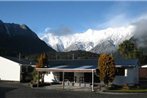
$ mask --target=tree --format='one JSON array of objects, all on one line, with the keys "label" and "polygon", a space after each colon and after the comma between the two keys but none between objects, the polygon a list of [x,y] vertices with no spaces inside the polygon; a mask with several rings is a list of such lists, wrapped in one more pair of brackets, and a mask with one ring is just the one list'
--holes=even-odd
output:
[{"label": "tree", "polygon": [[46,66],[47,66],[48,62],[48,58],[46,54],[44,53],[43,53],[39,56],[38,61],[37,65],[36,63],[36,68],[42,68]]},{"label": "tree", "polygon": [[[33,78],[32,83],[34,83],[32,84],[37,83],[38,86],[40,81],[41,80],[42,85],[44,82],[44,72],[37,72],[36,69],[35,69],[32,74]],[[48,65],[48,59],[46,54],[44,53],[42,53],[39,57],[37,61],[38,61],[36,65],[36,68],[43,68]]]},{"label": "tree", "polygon": [[115,76],[115,69],[116,71],[114,60],[112,56],[108,54],[101,54],[98,61],[98,65],[99,73],[100,81],[102,81],[107,85],[113,81]]},{"label": "tree", "polygon": [[142,54],[141,52],[133,42],[129,40],[127,40],[125,41],[119,45],[118,49],[120,54],[124,57],[127,58],[140,58]]},{"label": "tree", "polygon": [[32,84],[37,83],[38,79],[39,81],[40,79],[39,75],[35,69],[34,69],[32,73],[33,80],[30,82],[34,83]]}]

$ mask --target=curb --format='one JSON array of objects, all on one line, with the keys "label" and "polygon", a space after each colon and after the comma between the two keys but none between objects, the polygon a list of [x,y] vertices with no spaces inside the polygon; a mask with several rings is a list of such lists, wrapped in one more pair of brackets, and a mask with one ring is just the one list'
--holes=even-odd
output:
[{"label": "curb", "polygon": [[146,92],[136,93],[138,92],[134,93],[130,93],[120,92],[103,92],[99,91],[101,92],[95,92],[101,94],[105,94],[118,95],[124,95],[137,94],[147,94]]}]

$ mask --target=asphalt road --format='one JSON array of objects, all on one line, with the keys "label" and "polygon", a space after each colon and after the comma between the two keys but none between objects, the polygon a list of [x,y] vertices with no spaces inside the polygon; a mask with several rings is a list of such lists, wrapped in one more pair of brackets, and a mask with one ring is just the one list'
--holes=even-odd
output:
[{"label": "asphalt road", "polygon": [[100,94],[95,92],[85,91],[75,91],[61,90],[57,90],[42,88],[31,88],[26,85],[18,83],[10,83],[0,82],[0,98],[147,98],[147,93],[141,94]]}]

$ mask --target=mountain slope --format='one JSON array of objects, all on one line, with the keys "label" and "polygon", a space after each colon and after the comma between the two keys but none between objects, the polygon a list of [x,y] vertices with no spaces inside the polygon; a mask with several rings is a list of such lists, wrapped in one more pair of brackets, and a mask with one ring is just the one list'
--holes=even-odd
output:
[{"label": "mountain slope", "polygon": [[[124,41],[124,40],[129,39],[132,37],[134,28],[131,24],[130,26],[115,28],[109,28],[102,30],[96,30],[88,29],[86,32],[80,33],[71,34],[62,36],[53,35],[55,34],[49,32],[44,34],[41,38],[43,40],[50,46],[54,49],[58,51],[69,51],[78,50],[91,51],[96,53],[100,53],[101,50],[103,50],[103,48],[108,48],[104,50],[106,50],[110,52],[111,50],[115,50],[119,44]],[[109,41],[112,41],[113,43],[114,44],[110,44]],[[108,44],[110,45],[106,45],[106,43]],[[115,49],[111,49],[114,48],[116,48]],[[101,51],[104,52],[106,51]],[[104,47],[105,46],[107,47]]]},{"label": "mountain slope", "polygon": [[99,54],[102,53],[112,53],[116,51],[117,49],[115,45],[114,44],[113,40],[106,40],[101,42],[99,42],[101,43],[97,45],[92,49],[90,50],[91,52]]},{"label": "mountain slope", "polygon": [[93,49],[94,45],[93,42],[77,42],[73,44],[72,44],[63,51],[73,51],[78,50],[89,51],[92,47]]},{"label": "mountain slope", "polygon": [[54,51],[53,49],[49,47],[46,43],[38,38],[38,36],[25,25],[21,25],[12,23],[13,24],[9,23],[3,23],[1,20],[0,22],[0,49],[1,55],[17,55],[18,53],[27,54],[31,54],[43,52],[48,51]]}]

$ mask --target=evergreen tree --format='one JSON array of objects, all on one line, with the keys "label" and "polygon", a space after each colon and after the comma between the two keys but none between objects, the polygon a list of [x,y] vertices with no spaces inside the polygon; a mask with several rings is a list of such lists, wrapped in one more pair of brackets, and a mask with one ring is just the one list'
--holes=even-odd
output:
[{"label": "evergreen tree", "polygon": [[134,43],[129,40],[127,40],[125,41],[119,45],[118,49],[120,54],[124,57],[127,58],[140,58],[142,55],[141,51],[140,51]]}]

